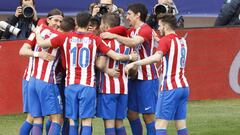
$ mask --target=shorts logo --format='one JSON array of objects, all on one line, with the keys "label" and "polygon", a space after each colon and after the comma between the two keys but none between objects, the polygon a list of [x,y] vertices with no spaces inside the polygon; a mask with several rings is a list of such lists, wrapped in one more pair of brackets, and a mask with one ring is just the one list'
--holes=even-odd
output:
[{"label": "shorts logo", "polygon": [[152,108],[150,107],[146,107],[145,110],[146,111]]}]

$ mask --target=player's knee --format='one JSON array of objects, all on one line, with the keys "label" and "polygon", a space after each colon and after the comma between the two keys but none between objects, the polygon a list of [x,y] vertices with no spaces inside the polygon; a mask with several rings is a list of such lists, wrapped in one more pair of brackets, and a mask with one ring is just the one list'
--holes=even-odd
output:
[{"label": "player's knee", "polygon": [[42,124],[43,122],[43,118],[41,117],[36,117],[34,118],[33,119],[35,124]]},{"label": "player's knee", "polygon": [[168,121],[167,120],[157,119],[155,125],[155,129],[166,129],[168,124]]},{"label": "player's knee", "polygon": [[104,120],[105,129],[106,128],[114,128],[115,126],[115,121],[113,120]]},{"label": "player's knee", "polygon": [[151,123],[154,121],[155,121],[155,115],[153,114],[143,114],[143,119],[146,124]]},{"label": "player's knee", "polygon": [[76,124],[74,120],[73,119],[69,119],[69,124],[72,126],[76,126]]},{"label": "player's knee", "polygon": [[186,128],[186,120],[176,120],[175,123],[176,128],[178,129],[182,129]]},{"label": "player's knee", "polygon": [[33,123],[33,119],[34,120],[30,113],[27,115],[26,121],[30,122],[28,123]]},{"label": "player's knee", "polygon": [[128,111],[128,115],[127,116],[130,121],[131,121],[135,120],[139,118],[139,114],[136,112],[129,110]]},{"label": "player's knee", "polygon": [[116,128],[120,128],[124,126],[123,121],[122,119],[119,119],[115,120],[115,126]]},{"label": "player's knee", "polygon": [[83,119],[82,120],[82,125],[85,126],[91,126],[92,124],[92,118],[85,118]]},{"label": "player's knee", "polygon": [[52,122],[59,123],[60,123],[61,118],[62,118],[61,114],[54,114],[50,116]]}]

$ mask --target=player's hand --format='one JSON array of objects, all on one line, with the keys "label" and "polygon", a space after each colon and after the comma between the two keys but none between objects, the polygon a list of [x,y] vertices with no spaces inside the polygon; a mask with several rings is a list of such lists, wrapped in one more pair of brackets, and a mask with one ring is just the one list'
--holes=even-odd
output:
[{"label": "player's hand", "polygon": [[138,60],[138,55],[136,51],[132,51],[130,55],[132,56],[132,60],[130,61],[134,61]]},{"label": "player's hand", "polygon": [[153,35],[154,39],[158,42],[160,41],[159,35],[154,31],[153,30]]},{"label": "player's hand", "polygon": [[104,32],[100,34],[100,37],[103,39],[112,39],[116,38],[116,34],[113,34],[109,32]]},{"label": "player's hand", "polygon": [[125,74],[128,75],[129,75],[129,73],[130,69],[131,69],[135,66],[134,62],[131,63],[126,65],[124,69]]},{"label": "player's hand", "polygon": [[119,77],[120,75],[120,70],[115,68],[110,68],[112,69],[107,69],[107,74],[110,76],[115,77]]},{"label": "player's hand", "polygon": [[18,17],[21,15],[22,15],[22,7],[20,6],[18,6],[15,13],[15,16]]},{"label": "player's hand", "polygon": [[39,25],[41,26],[37,26],[34,30],[33,28],[33,32],[37,33],[35,34],[40,34],[40,32],[42,29],[43,24]]},{"label": "player's hand", "polygon": [[39,52],[39,58],[41,58],[48,61],[52,61],[55,60],[55,56],[51,55],[51,54],[44,51],[40,51],[42,52]]}]

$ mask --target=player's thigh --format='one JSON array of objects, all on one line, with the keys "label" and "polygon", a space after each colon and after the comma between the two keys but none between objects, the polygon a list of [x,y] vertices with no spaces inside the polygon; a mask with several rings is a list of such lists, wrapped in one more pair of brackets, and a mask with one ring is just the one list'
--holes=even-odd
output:
[{"label": "player's thigh", "polygon": [[169,120],[173,120],[173,118],[175,114],[177,107],[177,102],[179,101],[176,101],[176,91],[174,90],[164,90],[159,93],[158,99],[156,107],[156,118],[158,119]]},{"label": "player's thigh", "polygon": [[122,120],[120,119],[125,119],[127,115],[127,110],[128,96],[127,94],[118,94],[117,102],[116,113],[116,118],[114,119],[118,119]]},{"label": "player's thigh", "polygon": [[70,85],[65,88],[65,113],[66,117],[71,119],[76,120],[79,118],[78,113],[79,107],[78,94],[79,94],[82,87],[78,85]]},{"label": "player's thigh", "polygon": [[137,80],[130,80],[129,78],[128,83],[128,109],[134,111],[134,112],[138,112],[138,108],[137,97],[137,90],[136,86],[137,84]]},{"label": "player's thigh", "polygon": [[95,87],[83,86],[83,88],[81,90],[79,96],[78,94],[79,104],[79,118],[91,118],[95,116],[96,110],[96,89]]},{"label": "player's thigh", "polygon": [[59,90],[56,84],[48,83],[37,79],[37,84],[36,86],[42,108],[42,112],[43,116],[45,116],[55,114],[62,114],[62,104],[60,95]]},{"label": "player's thigh", "polygon": [[156,80],[139,80],[137,86],[137,92],[138,108],[138,112],[143,113],[155,113],[157,100],[158,89],[159,85],[158,87],[159,82],[158,79],[154,79]]},{"label": "player's thigh", "polygon": [[189,93],[189,88],[181,88],[178,90],[181,96],[180,95],[178,105],[174,119],[175,120],[181,120],[186,119],[187,112],[187,108]]},{"label": "player's thigh", "polygon": [[101,118],[110,120],[115,119],[116,115],[116,111],[117,103],[116,96],[117,98],[116,94],[98,94],[97,101],[97,111],[96,116]]},{"label": "player's thigh", "polygon": [[36,89],[36,79],[34,78],[30,78],[28,85],[28,105],[30,114],[34,117],[40,117],[42,116],[41,105],[40,101],[39,96]]}]

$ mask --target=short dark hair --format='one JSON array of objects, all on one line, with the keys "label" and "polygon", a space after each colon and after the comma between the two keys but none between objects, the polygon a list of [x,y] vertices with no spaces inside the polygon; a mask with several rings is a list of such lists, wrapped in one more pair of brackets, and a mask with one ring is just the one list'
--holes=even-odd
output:
[{"label": "short dark hair", "polygon": [[53,9],[49,12],[48,13],[47,17],[49,17],[55,15],[60,15],[64,17],[64,15],[62,11],[56,8]]},{"label": "short dark hair", "polygon": [[89,25],[93,27],[99,28],[100,24],[100,22],[97,18],[93,17],[89,20]]},{"label": "short dark hair", "polygon": [[161,20],[164,24],[165,23],[169,24],[169,25],[174,31],[177,27],[177,21],[176,17],[172,14],[164,14],[160,13],[157,17],[157,21]]},{"label": "short dark hair", "polygon": [[82,28],[87,28],[88,25],[91,18],[92,17],[90,13],[86,12],[79,12],[76,17],[77,26],[78,26]]},{"label": "short dark hair", "polygon": [[141,3],[133,3],[135,4],[131,4],[128,6],[128,10],[130,10],[135,14],[140,13],[140,20],[143,22],[145,22],[148,12],[148,11],[145,5]]},{"label": "short dark hair", "polygon": [[120,19],[119,15],[118,15],[115,13],[106,13],[108,14],[104,14],[101,19],[102,19],[103,22],[108,24],[111,28],[117,26],[121,25],[120,24]]},{"label": "short dark hair", "polygon": [[[19,5],[22,6],[23,0],[19,0]],[[33,4],[34,6],[35,4],[35,0],[32,0]]]},{"label": "short dark hair", "polygon": [[60,27],[64,32],[68,32],[74,30],[75,28],[75,20],[71,17],[65,16],[67,17],[64,17],[60,25]]}]

